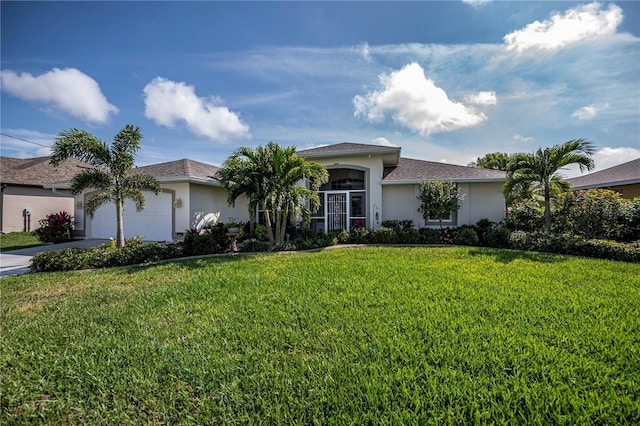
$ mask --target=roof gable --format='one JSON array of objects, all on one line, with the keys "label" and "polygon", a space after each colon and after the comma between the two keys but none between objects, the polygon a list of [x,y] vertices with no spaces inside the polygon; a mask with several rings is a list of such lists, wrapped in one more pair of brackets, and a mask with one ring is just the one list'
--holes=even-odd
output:
[{"label": "roof gable", "polygon": [[214,179],[220,167],[184,158],[184,159],[145,166],[137,167],[131,172],[134,174],[147,174],[155,177],[161,180],[168,180],[172,178],[191,178],[209,180]]},{"label": "roof gable", "polygon": [[378,145],[361,144],[357,143],[344,142],[340,143],[302,150],[297,151],[297,155],[302,157],[314,159],[319,158],[345,157],[373,155],[378,155],[382,157],[383,165],[388,166],[397,165],[400,158],[401,147],[397,147]]}]

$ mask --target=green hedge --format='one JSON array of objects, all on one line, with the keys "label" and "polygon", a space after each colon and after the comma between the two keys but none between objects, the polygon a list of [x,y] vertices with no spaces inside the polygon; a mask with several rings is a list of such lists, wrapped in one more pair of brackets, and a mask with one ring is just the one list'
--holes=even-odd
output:
[{"label": "green hedge", "polygon": [[610,240],[594,239],[587,239],[583,237],[569,233],[557,234],[549,234],[542,232],[532,232],[516,231],[511,234],[509,242],[511,248],[521,250],[528,250],[563,254],[576,255],[613,260],[632,262],[640,262],[640,241],[625,243]]},{"label": "green hedge", "polygon": [[40,272],[67,271],[71,270],[92,269],[145,263],[174,258],[182,256],[182,250],[180,246],[161,243],[143,243],[137,240],[129,241],[123,248],[119,248],[112,244],[108,244],[87,248],[71,248],[39,253],[32,258],[30,267],[32,271]]}]

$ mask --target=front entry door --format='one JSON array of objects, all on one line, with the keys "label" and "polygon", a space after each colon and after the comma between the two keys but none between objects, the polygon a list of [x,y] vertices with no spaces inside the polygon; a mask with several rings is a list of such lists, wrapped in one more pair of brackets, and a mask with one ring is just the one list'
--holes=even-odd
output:
[{"label": "front entry door", "polygon": [[327,217],[328,231],[331,231],[335,229],[347,229],[347,193],[327,193]]}]

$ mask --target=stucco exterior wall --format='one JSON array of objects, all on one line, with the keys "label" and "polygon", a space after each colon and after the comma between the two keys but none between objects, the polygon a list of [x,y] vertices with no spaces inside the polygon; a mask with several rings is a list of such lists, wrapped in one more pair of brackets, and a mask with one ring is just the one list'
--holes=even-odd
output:
[{"label": "stucco exterior wall", "polygon": [[[457,217],[453,225],[457,226],[475,224],[478,220],[486,218],[495,222],[501,221],[504,217],[505,203],[502,193],[502,183],[458,183],[459,192],[465,197],[457,213]],[[412,220],[415,228],[427,227],[421,213],[418,211],[419,203],[417,199],[420,187],[416,184],[403,184],[399,185],[386,185],[382,186],[383,208],[383,220]],[[432,223],[427,226],[435,226]]]},{"label": "stucco exterior wall", "polygon": [[189,224],[185,229],[193,227],[198,228],[210,221],[213,217],[219,213],[218,222],[224,222],[231,218],[245,222],[249,220],[246,197],[242,196],[237,200],[234,207],[227,206],[225,188],[205,185],[190,184]]},{"label": "stucco exterior wall", "polygon": [[2,232],[6,233],[26,230],[23,213],[24,209],[31,209],[30,226],[30,230],[36,230],[39,226],[39,221],[48,215],[55,212],[65,211],[73,215],[74,213],[74,199],[69,191],[65,191],[59,190],[55,193],[49,189],[26,187],[21,187],[7,186],[2,193]]}]

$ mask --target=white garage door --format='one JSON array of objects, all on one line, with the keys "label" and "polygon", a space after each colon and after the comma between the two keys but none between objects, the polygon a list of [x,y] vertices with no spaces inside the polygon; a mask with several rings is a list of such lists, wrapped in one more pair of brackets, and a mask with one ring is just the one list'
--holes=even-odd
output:
[{"label": "white garage door", "polygon": [[[145,208],[140,212],[136,211],[134,202],[130,200],[126,201],[123,215],[125,239],[131,238],[135,236],[143,236],[144,240],[151,241],[172,241],[172,193],[161,192],[158,196],[150,192],[143,192],[146,200]],[[96,212],[93,219],[89,218],[91,230],[90,232],[91,238],[102,238],[107,239],[116,237],[116,212],[113,203],[102,205]]]}]

